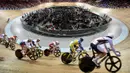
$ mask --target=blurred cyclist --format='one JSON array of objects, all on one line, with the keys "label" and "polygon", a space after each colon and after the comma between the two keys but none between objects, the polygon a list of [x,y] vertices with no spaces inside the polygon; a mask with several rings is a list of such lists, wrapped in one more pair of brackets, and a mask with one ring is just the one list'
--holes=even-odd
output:
[{"label": "blurred cyclist", "polygon": [[112,51],[114,52],[116,56],[120,56],[120,54],[116,52],[114,48],[113,41],[114,35],[111,33],[108,34],[108,35],[104,37],[100,37],[93,40],[90,45],[92,49],[93,49],[97,52],[97,56],[91,60],[98,66],[96,67],[100,67],[101,66],[97,63],[98,59],[99,59],[105,56],[108,52],[109,51],[106,46],[106,43],[109,43],[110,46]]},{"label": "blurred cyclist", "polygon": [[33,47],[32,40],[30,39],[26,39],[28,40],[24,40],[20,42],[20,45],[22,49],[22,54],[25,56],[27,52],[27,49],[29,49]]},{"label": "blurred cyclist", "polygon": [[75,40],[71,42],[69,46],[70,48],[71,53],[73,57],[75,56],[76,52],[77,49],[80,48],[80,50],[84,50],[84,48],[83,48],[81,43],[82,43],[84,39],[82,38],[78,39],[80,40]]},{"label": "blurred cyclist", "polygon": [[39,45],[40,39],[34,39],[36,40],[32,40],[32,42],[33,46],[41,48],[40,43]]},{"label": "blurred cyclist", "polygon": [[0,34],[0,40],[2,40],[0,41],[7,40],[7,35],[5,34]]},{"label": "blurred cyclist", "polygon": [[59,43],[60,45],[59,41],[54,41],[50,43],[49,46],[50,51],[53,52],[58,46],[59,48]]},{"label": "blurred cyclist", "polygon": [[7,39],[9,40],[7,41],[11,42],[16,43],[17,37],[18,36],[13,36]]}]

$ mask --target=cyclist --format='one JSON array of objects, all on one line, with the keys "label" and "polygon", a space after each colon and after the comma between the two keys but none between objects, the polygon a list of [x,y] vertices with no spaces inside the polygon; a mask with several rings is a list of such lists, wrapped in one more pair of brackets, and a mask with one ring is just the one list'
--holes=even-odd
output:
[{"label": "cyclist", "polygon": [[110,46],[112,51],[114,52],[116,56],[120,56],[120,54],[116,52],[113,46],[115,46],[113,44],[113,40],[111,40],[115,37],[114,36],[112,33],[108,33],[108,35],[104,37],[100,37],[93,40],[90,45],[92,49],[94,49],[97,53],[96,57],[92,59],[92,60],[98,68],[99,67],[101,66],[97,63],[98,59],[99,59],[105,56],[108,52],[108,51],[105,45],[107,43],[109,43]]},{"label": "cyclist", "polygon": [[9,38],[8,39],[9,42],[13,42],[16,43],[17,37],[18,36],[13,36]]},{"label": "cyclist", "polygon": [[7,39],[7,35],[5,34],[1,34],[0,37],[1,42],[2,41]]},{"label": "cyclist", "polygon": [[59,43],[60,45],[59,41],[53,41],[49,44],[49,48],[51,52],[52,53],[58,46],[59,48]]},{"label": "cyclist", "polygon": [[30,39],[26,39],[28,40],[24,40],[20,42],[20,45],[22,49],[22,54],[25,56],[27,52],[27,49],[29,49],[33,47],[32,40]]},{"label": "cyclist", "polygon": [[40,47],[41,49],[40,43],[39,45],[40,39],[34,39],[36,40],[32,40],[32,42],[33,46],[38,47]]},{"label": "cyclist", "polygon": [[80,48],[80,50],[84,50],[84,48],[83,48],[81,43],[82,43],[84,39],[82,38],[78,39],[80,40],[75,40],[70,43],[69,48],[70,46],[70,51],[73,57],[75,56],[76,52],[77,49]]}]

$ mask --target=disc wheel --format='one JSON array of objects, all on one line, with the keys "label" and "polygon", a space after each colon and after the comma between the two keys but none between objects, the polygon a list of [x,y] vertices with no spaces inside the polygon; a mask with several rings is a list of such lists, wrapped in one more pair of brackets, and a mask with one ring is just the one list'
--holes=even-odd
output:
[{"label": "disc wheel", "polygon": [[33,51],[28,55],[31,60],[37,60],[38,58],[37,52],[35,51]]},{"label": "disc wheel", "polygon": [[71,54],[67,52],[63,53],[61,57],[61,61],[65,64],[69,64],[72,60],[73,58]]},{"label": "disc wheel", "polygon": [[61,55],[61,51],[58,49],[54,51],[54,53],[55,57],[59,57]]},{"label": "disc wheel", "polygon": [[110,72],[115,73],[120,70],[120,69],[122,65],[122,63],[120,59],[116,56],[110,56],[112,57],[108,57],[105,62],[105,68]]},{"label": "disc wheel", "polygon": [[86,52],[81,53],[78,57],[78,60],[80,60],[84,57],[89,56]]},{"label": "disc wheel", "polygon": [[42,57],[43,55],[43,51],[41,49],[37,49],[37,51],[38,57]]},{"label": "disc wheel", "polygon": [[23,57],[22,52],[21,54],[21,49],[17,49],[15,52],[15,56],[19,59],[22,59]]},{"label": "disc wheel", "polygon": [[13,44],[10,44],[11,51],[12,50],[16,49],[15,48],[15,44],[11,43]]},{"label": "disc wheel", "polygon": [[95,66],[96,65],[92,62],[92,58],[88,56],[84,56],[86,57],[81,58],[81,60],[79,60],[79,66],[80,70],[86,73],[88,73],[94,70]]},{"label": "disc wheel", "polygon": [[45,56],[49,56],[50,54],[50,50],[49,49],[45,49],[44,52],[44,54]]}]

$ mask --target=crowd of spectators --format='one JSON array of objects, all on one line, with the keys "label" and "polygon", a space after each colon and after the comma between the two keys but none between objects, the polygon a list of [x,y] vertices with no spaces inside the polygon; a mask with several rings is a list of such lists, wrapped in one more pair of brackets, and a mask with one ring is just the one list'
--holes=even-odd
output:
[{"label": "crowd of spectators", "polygon": [[39,0],[0,0],[0,9],[3,10],[18,10],[23,8],[27,8],[35,6],[41,3]]},{"label": "crowd of spectators", "polygon": [[130,0],[86,0],[86,3],[88,3],[95,6],[109,8],[115,8],[113,9],[120,8],[130,8]]},{"label": "crowd of spectators", "polygon": [[53,2],[78,2],[78,0],[50,0]]},{"label": "crowd of spectators", "polygon": [[33,7],[42,3],[49,2],[76,2],[79,0],[0,0],[0,9],[3,10],[17,10],[25,8]]},{"label": "crowd of spectators", "polygon": [[32,7],[38,5],[42,3],[49,2],[83,2],[84,3],[85,2],[90,4],[93,5],[100,7],[111,8],[129,8],[130,6],[130,0],[0,0],[0,9],[5,10],[12,9],[10,10],[15,9],[15,10],[18,9],[27,8]]},{"label": "crowd of spectators", "polygon": [[105,15],[102,17],[91,12],[87,9],[83,9],[79,7],[69,6],[62,6],[58,7],[53,7],[42,9],[28,13],[24,14],[21,19],[21,20],[23,23],[32,27],[35,29],[40,30],[44,29],[48,30],[52,29],[50,30],[77,30],[91,28],[95,27],[99,27],[108,23],[112,20],[111,18],[106,15]]}]

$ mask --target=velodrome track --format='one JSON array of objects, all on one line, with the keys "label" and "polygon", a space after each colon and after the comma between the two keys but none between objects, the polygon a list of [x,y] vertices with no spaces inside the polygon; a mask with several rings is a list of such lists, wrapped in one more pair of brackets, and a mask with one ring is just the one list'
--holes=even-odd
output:
[{"label": "velodrome track", "polygon": [[[82,73],[79,69],[76,62],[74,65],[73,63],[69,65],[64,65],[60,60],[60,58],[55,58],[53,55],[49,57],[44,57],[44,56],[36,61],[31,61],[28,57],[23,59],[24,60],[19,60],[15,57],[14,52],[6,48],[2,45],[0,45],[1,50],[0,52],[0,56],[2,56],[6,59],[4,61],[0,61],[0,73]],[[7,22],[6,22],[8,18],[12,18],[10,19],[12,20],[17,17],[18,17],[27,12],[28,12],[39,9],[50,6],[63,5],[76,5],[76,3],[52,3],[50,4],[42,4],[38,6],[31,8],[24,9],[20,10],[0,10],[0,29],[1,33],[4,32],[4,29],[7,24]],[[129,34],[128,36],[125,40],[120,43],[116,45],[115,44],[116,49],[120,51],[122,56],[120,57],[122,61],[122,65],[123,63],[121,70],[117,73],[128,73],[130,72],[129,68],[130,66],[129,62],[130,63],[129,59],[130,59],[129,55],[130,47],[129,48],[130,40]],[[120,20],[125,23],[129,30],[130,28],[130,9],[107,9],[94,7],[92,8],[99,12],[104,12],[108,15],[116,18]],[[105,68],[103,62],[100,69],[96,69],[91,73],[108,73]],[[16,47],[19,48],[19,46]],[[103,11],[104,10],[106,11]]]}]

